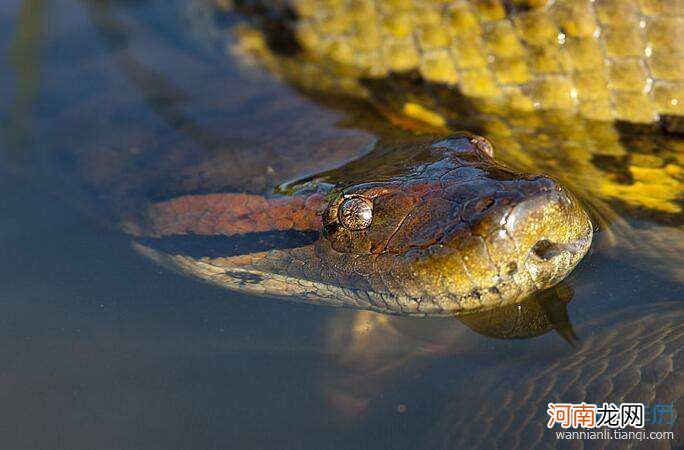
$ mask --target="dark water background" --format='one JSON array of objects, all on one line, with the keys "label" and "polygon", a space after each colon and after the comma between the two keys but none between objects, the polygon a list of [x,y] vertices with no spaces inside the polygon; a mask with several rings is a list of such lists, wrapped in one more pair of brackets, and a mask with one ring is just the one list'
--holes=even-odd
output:
[{"label": "dark water background", "polygon": [[[72,145],[120,137],[121,129],[143,134],[147,126],[160,129],[148,98],[117,69],[112,42],[126,43],[103,35],[93,26],[85,4],[73,1],[7,1],[0,4],[0,117],[3,135],[0,144],[0,421],[0,449],[18,449],[418,448],[458,392],[483,377],[519,372],[528,361],[552,361],[573,351],[554,333],[523,341],[496,341],[473,333],[453,319],[424,320],[415,333],[429,334],[431,329],[458,328],[460,350],[423,364],[405,364],[361,390],[368,401],[362,409],[330,401],[328,392],[348,389],[347,368],[337,370],[336,362],[345,356],[345,348],[327,344],[331,326],[345,326],[357,313],[251,297],[224,291],[163,269],[133,251],[127,237],[110,226],[99,209],[107,200],[71,188],[79,183],[62,169],[70,164],[59,156],[45,155],[46,149]],[[569,308],[574,326],[628,305],[682,300],[682,286],[596,252],[586,260],[568,282],[576,294]],[[172,4],[130,1],[115,5],[116,11],[149,28],[182,55],[202,51],[186,36]],[[136,98],[139,110],[123,109],[114,133],[107,134],[118,94]],[[182,62],[163,60],[150,44],[146,58],[183,77]],[[236,76],[230,66],[220,66],[226,77]],[[458,405],[466,410],[482,407],[477,403]],[[601,330],[582,329],[580,338]],[[108,111],[98,123],[96,111]],[[78,128],[79,113],[85,128]]]}]

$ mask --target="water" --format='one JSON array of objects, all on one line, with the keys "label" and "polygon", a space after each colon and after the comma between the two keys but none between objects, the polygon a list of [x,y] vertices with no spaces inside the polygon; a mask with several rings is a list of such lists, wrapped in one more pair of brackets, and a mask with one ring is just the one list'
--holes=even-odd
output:
[{"label": "water", "polygon": [[[526,443],[532,426],[519,419],[532,410],[532,424],[544,425],[547,396],[524,397],[521,381],[560,361],[572,361],[576,351],[554,332],[528,340],[495,340],[476,333],[454,319],[401,319],[233,294],[162,268],[137,253],[115,223],[120,212],[135,210],[141,197],[162,197],[206,187],[242,175],[246,186],[261,187],[264,182],[263,156],[239,152],[257,146],[269,157],[269,167],[284,178],[332,166],[351,157],[344,142],[371,143],[374,134],[367,129],[339,124],[345,113],[312,102],[254,69],[236,67],[206,51],[176,9],[157,2],[85,3],[67,1],[6,1],[0,9],[2,124],[0,180],[0,336],[4,344],[0,350],[0,443],[3,449],[42,449],[381,448],[458,448],[451,424],[483,412],[495,423],[502,408],[513,418],[509,434]],[[558,371],[558,381],[549,390],[560,401],[618,401],[631,368],[644,366],[653,390],[624,389],[625,401],[665,402],[682,400],[662,385],[682,387],[673,376],[682,367],[657,364],[668,357],[648,359],[639,344],[655,332],[664,346],[682,331],[664,322],[628,327],[650,313],[664,317],[681,310],[682,285],[665,272],[658,274],[635,263],[633,253],[609,249],[600,232],[596,248],[566,283],[575,294],[567,308],[574,327],[582,342],[610,344],[595,360],[609,367],[599,375]],[[628,340],[636,357],[609,353],[623,344],[610,331],[622,325],[638,332]],[[332,131],[324,136],[291,126],[290,116],[314,118]],[[326,150],[288,172],[301,155],[323,146]],[[181,170],[206,157],[210,164],[200,165],[204,178]],[[487,429],[482,422],[465,423],[462,435]],[[160,87],[140,62],[170,84]],[[647,216],[625,217],[649,229]],[[512,385],[514,406],[506,402],[506,385]],[[542,440],[553,445],[555,438],[548,430]],[[600,380],[613,382],[615,391],[606,390]],[[676,273],[666,254],[661,264]]]}]

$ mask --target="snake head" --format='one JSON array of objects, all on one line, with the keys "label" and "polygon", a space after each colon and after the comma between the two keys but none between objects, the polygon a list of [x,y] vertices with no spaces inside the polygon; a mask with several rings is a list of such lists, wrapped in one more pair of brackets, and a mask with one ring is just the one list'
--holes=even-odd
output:
[{"label": "snake head", "polygon": [[590,219],[577,199],[553,179],[542,175],[521,174],[493,160],[491,145],[480,137],[464,133],[424,144],[415,151],[422,156],[409,162],[404,169],[380,178],[346,186],[330,203],[323,215],[323,233],[325,241],[320,250],[324,263],[339,269],[335,275],[341,284],[364,290],[380,309],[406,314],[446,314],[476,311],[519,302],[538,291],[551,287],[565,278],[589,250],[593,229]]}]

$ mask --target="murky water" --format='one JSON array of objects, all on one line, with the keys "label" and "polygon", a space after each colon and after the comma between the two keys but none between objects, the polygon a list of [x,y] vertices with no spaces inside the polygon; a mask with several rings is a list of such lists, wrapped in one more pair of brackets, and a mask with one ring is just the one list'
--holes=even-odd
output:
[{"label": "murky water", "polygon": [[[531,339],[501,340],[478,334],[457,320],[395,318],[234,294],[163,269],[134,251],[129,238],[117,228],[118,219],[139,207],[139,199],[168,197],[177,193],[220,190],[240,179],[244,188],[262,189],[272,171],[285,179],[335,166],[374,139],[374,128],[387,126],[353,106],[333,109],[305,97],[250,66],[240,66],[208,49],[178,5],[161,2],[91,2],[6,1],[0,8],[2,127],[0,154],[0,334],[3,344],[0,351],[0,447],[13,449],[398,448],[466,448],[490,436],[501,444],[556,443],[552,431],[544,429],[548,401],[587,402],[621,401],[675,404],[683,414],[681,367],[682,267],[681,216],[670,210],[664,218],[628,206],[618,210],[623,220],[645,234],[618,234],[617,240],[631,240],[632,250],[609,242],[610,224],[599,231],[593,252],[568,279],[563,289],[572,292],[567,312],[581,343],[576,351],[555,331]],[[668,249],[656,263],[647,251],[655,240]],[[312,133],[309,124],[314,120],[327,132]],[[634,143],[634,154],[649,153]],[[671,203],[681,206],[681,193]],[[682,431],[681,419],[671,429]]]}]

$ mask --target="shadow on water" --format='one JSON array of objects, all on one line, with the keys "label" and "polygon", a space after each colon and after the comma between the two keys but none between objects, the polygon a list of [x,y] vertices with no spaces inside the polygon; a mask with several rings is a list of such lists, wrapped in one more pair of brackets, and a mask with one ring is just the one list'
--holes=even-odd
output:
[{"label": "shadow on water", "polygon": [[[102,0],[87,1],[89,17],[101,35],[120,68],[125,75],[144,97],[149,108],[156,113],[172,128],[187,134],[199,145],[209,149],[218,148],[225,144],[225,139],[204,128],[192,118],[183,112],[183,104],[190,100],[185,97],[180,89],[165,78],[163,74],[157,72],[142,62],[131,53],[130,44],[131,32],[125,22],[117,19],[116,8],[121,3]],[[145,2],[132,2],[131,7]]]}]

